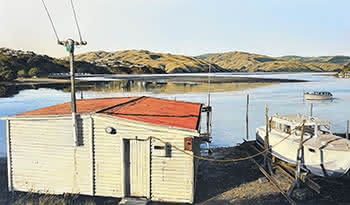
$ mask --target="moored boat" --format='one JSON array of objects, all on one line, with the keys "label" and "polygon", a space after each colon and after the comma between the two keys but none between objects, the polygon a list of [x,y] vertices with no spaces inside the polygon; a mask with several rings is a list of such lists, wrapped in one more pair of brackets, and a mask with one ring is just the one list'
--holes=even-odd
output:
[{"label": "moored boat", "polygon": [[[269,138],[269,142],[273,155],[280,159],[289,163],[296,164],[298,150],[301,138],[301,126],[304,119],[306,124],[304,126],[305,132],[303,136],[304,140],[302,154],[302,168],[310,172],[315,175],[325,177],[339,177],[345,174],[350,169],[350,141],[344,138],[332,134],[330,127],[330,122],[309,116],[299,115],[275,115],[270,119]],[[256,139],[259,144],[263,145],[264,138],[266,134],[266,130],[265,125],[256,129]]]},{"label": "moored boat", "polygon": [[308,92],[304,93],[304,98],[308,100],[328,100],[333,99],[333,97],[332,93],[328,92],[318,92],[317,91],[310,93]]}]

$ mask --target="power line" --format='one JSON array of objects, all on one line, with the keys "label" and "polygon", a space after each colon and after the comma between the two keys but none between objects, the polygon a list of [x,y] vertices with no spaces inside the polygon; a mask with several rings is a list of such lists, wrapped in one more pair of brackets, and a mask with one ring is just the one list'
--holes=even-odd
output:
[{"label": "power line", "polygon": [[41,0],[48,16],[52,27],[55,35],[58,42],[60,41],[56,30],[53,22],[49,12],[44,1],[45,0]]},{"label": "power line", "polygon": [[81,33],[78,22],[76,12],[74,7],[73,0],[69,1],[71,2],[71,6],[73,11],[75,21],[79,35],[81,43],[82,42],[83,42]]}]

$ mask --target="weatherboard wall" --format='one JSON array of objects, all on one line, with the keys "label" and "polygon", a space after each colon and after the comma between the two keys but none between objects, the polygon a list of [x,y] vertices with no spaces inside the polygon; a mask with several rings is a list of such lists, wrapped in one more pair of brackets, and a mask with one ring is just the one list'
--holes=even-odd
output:
[{"label": "weatherboard wall", "polygon": [[[34,192],[55,194],[72,193],[101,196],[122,197],[126,196],[124,153],[123,140],[148,140],[149,151],[143,145],[141,152],[150,156],[146,166],[136,172],[146,177],[143,182],[148,184],[141,188],[146,197],[154,201],[181,202],[192,203],[194,198],[195,184],[195,165],[193,157],[185,154],[172,147],[170,156],[165,156],[163,151],[155,148],[155,146],[164,146],[163,142],[148,137],[158,137],[184,150],[184,138],[198,136],[198,131],[151,124],[100,114],[89,114],[80,116],[78,124],[78,137],[80,142],[80,146],[75,146],[73,141],[71,116],[33,117],[17,117],[9,118],[9,149],[11,160],[10,170],[12,178],[12,188],[16,191]],[[116,134],[108,134],[105,130],[109,125],[117,130]],[[194,147],[199,147],[199,143],[195,142]],[[132,150],[137,153],[141,150]]]},{"label": "weatherboard wall", "polygon": [[[187,130],[155,125],[102,115],[97,115],[93,117],[94,119],[94,130],[96,137],[95,151],[96,155],[96,195],[107,196],[121,197],[125,196],[125,177],[123,159],[123,147],[122,145],[123,139],[136,140],[150,140],[149,137],[157,137],[174,145],[181,149],[184,149],[184,138],[187,137],[199,136],[196,131]],[[149,170],[145,168],[139,169],[137,174],[147,176],[149,171],[149,193],[147,197],[154,201],[181,202],[192,203],[194,198],[194,161],[193,157],[176,150],[175,148],[171,148],[171,156],[167,158],[161,150],[155,150],[155,146],[164,146],[164,144],[153,138],[150,142],[150,163]],[[115,127],[117,131],[117,135],[109,135],[104,131],[107,126]],[[140,150],[134,150],[146,153],[148,152]],[[110,188],[105,188],[108,183]]]},{"label": "weatherboard wall", "polygon": [[70,193],[91,194],[91,172],[86,170],[91,170],[91,158],[90,151],[91,147],[90,132],[90,122],[87,118],[78,120],[78,137],[82,139],[81,146],[74,146],[72,134],[71,118],[63,117],[53,118],[13,119],[9,121],[11,133],[10,134],[10,143],[12,182],[13,190],[20,191],[44,193],[57,194]]}]

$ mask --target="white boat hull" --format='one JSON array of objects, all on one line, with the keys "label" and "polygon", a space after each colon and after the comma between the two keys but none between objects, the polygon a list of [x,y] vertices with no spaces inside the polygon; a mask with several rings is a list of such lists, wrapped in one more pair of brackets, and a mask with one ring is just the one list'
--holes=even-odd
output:
[{"label": "white boat hull", "polygon": [[[309,171],[313,174],[318,176],[327,177],[338,177],[342,176],[348,172],[350,165],[350,146],[348,149],[336,150],[331,148],[331,143],[335,141],[340,142],[346,144],[346,146],[350,145],[350,141],[333,135],[331,140],[330,138],[321,142],[320,139],[311,138],[304,143],[304,146],[302,158],[303,169]],[[278,158],[289,163],[296,164],[297,152],[299,145],[300,137],[292,136],[292,135],[285,140],[280,143],[279,142],[288,135],[282,135],[271,132],[269,135],[270,146],[272,146],[272,154]],[[256,133],[257,141],[263,143],[265,134],[265,128],[258,128]],[[316,145],[321,143],[321,146]],[[275,146],[275,144],[279,144]]]},{"label": "white boat hull", "polygon": [[333,96],[320,95],[310,94],[306,94],[305,92],[304,97],[306,100],[329,100],[333,99]]}]

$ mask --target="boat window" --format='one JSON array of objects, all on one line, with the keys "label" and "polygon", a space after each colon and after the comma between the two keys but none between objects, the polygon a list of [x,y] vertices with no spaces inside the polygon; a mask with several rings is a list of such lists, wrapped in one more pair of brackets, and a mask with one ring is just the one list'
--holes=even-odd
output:
[{"label": "boat window", "polygon": [[304,132],[310,134],[311,136],[314,135],[314,126],[308,125],[310,126],[305,126],[304,128]]},{"label": "boat window", "polygon": [[327,125],[319,125],[318,128],[319,133],[322,134],[331,134],[330,127]]},{"label": "boat window", "polygon": [[291,127],[288,125],[284,125],[283,132],[288,133],[286,134],[291,134]]}]

